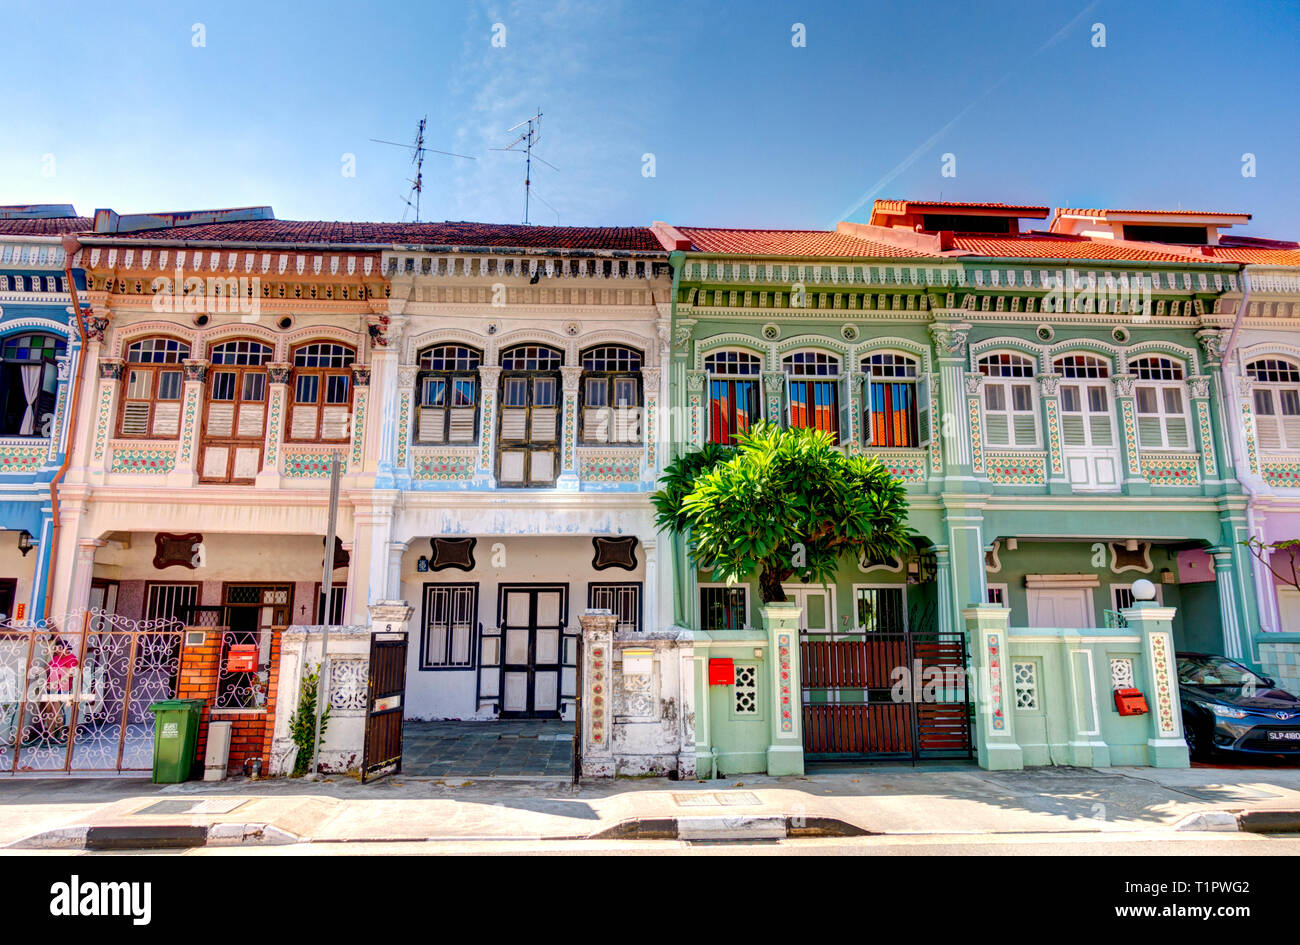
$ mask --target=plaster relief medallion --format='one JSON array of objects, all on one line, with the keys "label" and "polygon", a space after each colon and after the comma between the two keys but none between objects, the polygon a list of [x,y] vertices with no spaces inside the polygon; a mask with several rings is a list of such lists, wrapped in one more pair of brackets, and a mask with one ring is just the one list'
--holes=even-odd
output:
[{"label": "plaster relief medallion", "polygon": [[155,569],[163,569],[174,566],[180,566],[192,569],[197,567],[198,553],[203,541],[203,535],[198,533],[181,534],[157,533],[155,537],[156,552],[152,562]]}]

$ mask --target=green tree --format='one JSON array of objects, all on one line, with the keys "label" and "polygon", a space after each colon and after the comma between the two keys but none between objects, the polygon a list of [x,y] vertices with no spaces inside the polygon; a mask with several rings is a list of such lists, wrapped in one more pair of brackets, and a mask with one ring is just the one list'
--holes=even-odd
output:
[{"label": "green tree", "polygon": [[[1239,543],[1247,548],[1254,557],[1266,566],[1278,581],[1300,590],[1300,564],[1297,560],[1297,556],[1300,552],[1300,539],[1286,539],[1267,543],[1253,536]],[[1279,570],[1275,557],[1280,557],[1279,552],[1287,552],[1286,570]]]},{"label": "green tree", "polygon": [[874,557],[907,556],[913,549],[905,488],[877,458],[844,456],[826,432],[761,424],[738,436],[734,448],[711,445],[684,455],[668,466],[653,497],[659,528],[686,535],[693,558],[722,581],[742,581],[757,570],[763,603],[784,602],[783,583],[794,576],[821,584],[832,582],[842,553]]},{"label": "green tree", "polygon": [[[292,740],[297,749],[291,777],[301,777],[306,774],[311,763],[314,750],[316,721],[315,716],[320,681],[319,676],[320,667],[318,663],[313,670],[305,675],[302,681],[297,710],[289,719],[289,731]],[[322,742],[327,728],[330,712],[330,706],[326,705],[321,713],[320,726],[320,735]]]}]

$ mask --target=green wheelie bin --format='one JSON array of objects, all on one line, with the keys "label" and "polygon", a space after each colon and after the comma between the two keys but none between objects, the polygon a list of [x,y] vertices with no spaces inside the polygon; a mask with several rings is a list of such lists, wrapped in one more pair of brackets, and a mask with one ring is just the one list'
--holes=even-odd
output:
[{"label": "green wheelie bin", "polygon": [[151,704],[150,709],[155,715],[153,766],[153,783],[180,783],[188,780],[194,762],[198,731],[204,700],[198,699],[171,699]]}]

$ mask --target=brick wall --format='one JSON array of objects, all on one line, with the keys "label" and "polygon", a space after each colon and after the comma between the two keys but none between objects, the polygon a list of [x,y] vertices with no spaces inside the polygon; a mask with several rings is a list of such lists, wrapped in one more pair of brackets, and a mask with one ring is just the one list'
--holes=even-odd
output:
[{"label": "brick wall", "polygon": [[182,651],[177,698],[205,700],[197,740],[194,777],[201,777],[207,743],[208,727],[212,721],[233,722],[227,773],[241,773],[246,759],[262,758],[264,771],[268,770],[278,692],[278,676],[282,631],[278,628],[272,631],[268,696],[265,710],[213,710],[218,688],[223,634],[219,628],[204,628],[205,637],[202,645],[183,647]]}]

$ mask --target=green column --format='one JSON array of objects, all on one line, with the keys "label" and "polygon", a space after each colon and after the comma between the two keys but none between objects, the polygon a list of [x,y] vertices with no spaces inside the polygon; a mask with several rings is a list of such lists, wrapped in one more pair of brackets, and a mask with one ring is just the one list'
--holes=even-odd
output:
[{"label": "green column", "polygon": [[975,718],[975,738],[978,762],[985,770],[1018,770],[1024,768],[1022,751],[1016,740],[1014,729],[1014,699],[1009,687],[1009,651],[1007,642],[1009,609],[1003,606],[983,603],[961,610],[970,643],[970,657],[976,695]]},{"label": "green column", "polygon": [[1048,490],[1050,494],[1068,495],[1072,493],[1072,487],[1064,466],[1059,401],[1059,385],[1062,375],[1049,373],[1038,375],[1042,426],[1047,454],[1047,474]]},{"label": "green column", "polygon": [[1123,374],[1111,378],[1115,388],[1115,400],[1119,419],[1120,433],[1121,462],[1123,469],[1123,492],[1130,495],[1150,495],[1150,484],[1143,475],[1137,429],[1137,417],[1134,390],[1137,375]]},{"label": "green column", "polygon": [[1121,611],[1130,629],[1140,634],[1147,687],[1145,693],[1149,707],[1148,755],[1150,764],[1157,767],[1189,767],[1188,749],[1183,738],[1182,719],[1175,663],[1175,652],[1172,634],[1172,620],[1176,612],[1174,608],[1161,606],[1152,600],[1139,600],[1131,607]]}]

